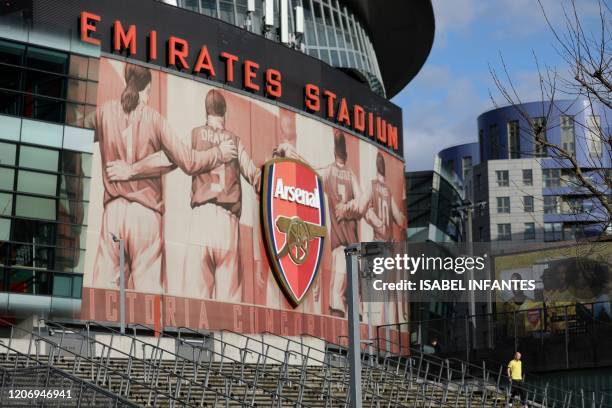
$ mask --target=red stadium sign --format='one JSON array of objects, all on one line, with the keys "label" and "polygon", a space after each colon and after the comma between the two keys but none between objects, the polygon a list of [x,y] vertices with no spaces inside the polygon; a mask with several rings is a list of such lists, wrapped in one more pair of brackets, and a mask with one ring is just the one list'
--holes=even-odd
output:
[{"label": "red stadium sign", "polygon": [[293,159],[283,158],[272,160],[265,164],[263,190],[262,209],[264,237],[274,273],[287,298],[294,307],[299,304],[312,285],[317,274],[322,259],[324,237],[326,233],[323,182],[314,170],[307,164]]}]

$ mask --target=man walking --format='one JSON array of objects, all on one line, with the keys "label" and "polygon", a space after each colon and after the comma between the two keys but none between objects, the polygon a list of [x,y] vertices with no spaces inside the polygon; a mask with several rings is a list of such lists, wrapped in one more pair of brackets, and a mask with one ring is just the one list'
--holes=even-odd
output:
[{"label": "man walking", "polygon": [[508,402],[508,407],[512,407],[512,402],[515,396],[519,396],[522,406],[526,408],[528,406],[527,404],[526,395],[524,390],[523,383],[524,376],[522,371],[521,352],[515,352],[514,357],[508,364],[507,368],[507,372],[508,376],[511,380],[511,391],[510,398]]}]

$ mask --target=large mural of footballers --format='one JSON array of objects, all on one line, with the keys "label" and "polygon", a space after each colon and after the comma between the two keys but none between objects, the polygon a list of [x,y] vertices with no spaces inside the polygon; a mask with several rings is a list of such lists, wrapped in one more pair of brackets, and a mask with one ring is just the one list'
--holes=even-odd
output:
[{"label": "large mural of footballers", "polygon": [[[399,241],[404,235],[404,162],[355,136],[296,112],[204,83],[112,59],[101,58],[97,109],[85,119],[95,130],[83,303],[80,319],[118,321],[119,258],[118,240],[124,240],[128,321],[160,327],[189,327],[214,330],[227,329],[243,332],[270,331],[288,335],[307,332],[334,340],[346,330],[346,269],[344,248],[353,242],[378,240]],[[299,158],[315,169],[324,181],[327,234],[320,271],[304,300],[295,309],[287,302],[271,269],[263,239],[260,211],[262,167],[268,160],[279,157]],[[403,299],[389,299],[388,307],[378,306],[367,316],[362,306],[363,323],[370,319],[376,325],[404,321],[408,313]]]}]

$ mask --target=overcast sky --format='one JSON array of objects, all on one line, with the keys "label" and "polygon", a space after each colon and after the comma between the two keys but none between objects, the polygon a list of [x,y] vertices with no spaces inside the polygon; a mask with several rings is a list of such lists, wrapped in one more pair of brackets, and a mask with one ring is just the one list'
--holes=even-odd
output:
[{"label": "overcast sky", "polygon": [[[476,118],[480,114],[494,107],[488,93],[497,91],[489,73],[489,64],[500,70],[500,54],[501,52],[524,101],[539,97],[537,70],[533,54],[537,53],[540,64],[547,64],[561,71],[567,69],[561,58],[553,47],[555,43],[536,0],[433,0],[436,24],[436,30],[433,48],[427,61],[417,77],[392,101],[402,107],[404,115],[404,151],[406,159],[406,166],[409,171],[432,169],[434,155],[445,147],[477,140]],[[568,6],[567,1],[553,0],[542,0],[550,19],[560,27],[564,26],[563,5]],[[597,2],[593,0],[576,0],[579,10],[591,22],[595,23],[598,15]]]}]

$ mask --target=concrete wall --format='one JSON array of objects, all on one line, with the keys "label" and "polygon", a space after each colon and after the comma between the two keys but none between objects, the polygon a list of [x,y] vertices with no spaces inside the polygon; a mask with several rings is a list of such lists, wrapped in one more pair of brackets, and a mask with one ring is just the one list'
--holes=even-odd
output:
[{"label": "concrete wall", "polygon": [[[206,361],[211,358],[215,361],[224,361],[228,363],[244,361],[249,364],[264,363],[269,364],[283,364],[286,360],[286,350],[290,351],[287,362],[291,365],[303,365],[315,366],[322,365],[325,359],[325,341],[311,337],[295,337],[286,339],[273,335],[244,335],[216,332],[208,344],[213,346],[214,353],[201,353],[197,347],[184,346],[179,350],[178,340],[171,338],[159,338],[147,336],[132,337],[107,334],[91,334],[96,343],[90,346],[90,352],[97,357],[126,358],[132,355],[140,359],[160,358],[167,361],[173,361],[177,353],[185,358]],[[22,336],[22,338],[0,338],[0,354],[9,353],[18,353],[43,356],[48,355],[53,343],[60,344],[63,350],[58,354],[69,358],[77,354],[88,356],[87,343],[79,334],[67,333],[63,337],[58,333],[50,336],[45,332],[38,342],[36,336]],[[200,346],[201,342],[193,339],[193,345]]]}]

